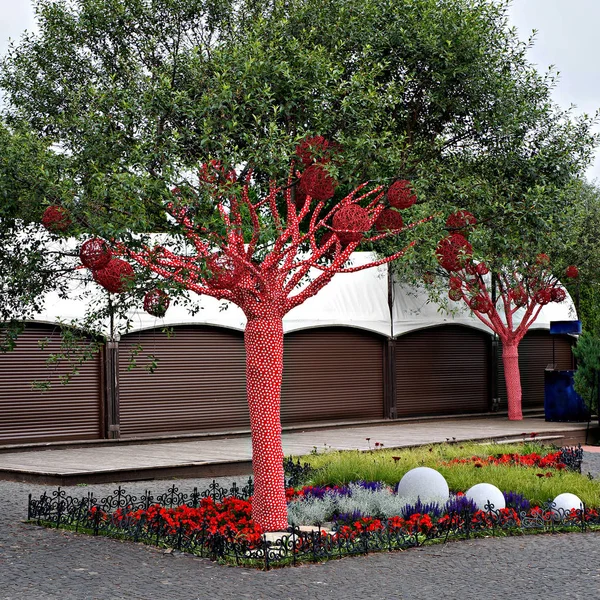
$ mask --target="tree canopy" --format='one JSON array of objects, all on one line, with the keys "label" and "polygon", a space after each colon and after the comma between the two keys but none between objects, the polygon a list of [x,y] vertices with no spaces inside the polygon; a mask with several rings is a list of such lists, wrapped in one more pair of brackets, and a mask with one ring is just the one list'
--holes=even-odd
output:
[{"label": "tree canopy", "polygon": [[[19,225],[39,219],[45,204],[59,203],[78,214],[68,234],[92,233],[110,239],[126,237],[130,231],[171,230],[162,210],[174,186],[196,201],[208,227],[216,223],[215,206],[200,196],[196,174],[200,163],[215,160],[236,167],[252,166],[257,186],[267,190],[269,179],[285,180],[298,141],[316,133],[337,142],[339,159],[327,167],[340,183],[334,201],[365,180],[388,184],[396,178],[411,179],[418,193],[422,215],[465,208],[476,214],[481,224],[477,246],[503,259],[526,243],[539,250],[540,241],[559,243],[569,230],[563,226],[573,199],[569,186],[587,162],[595,142],[588,118],[575,119],[553,106],[550,97],[553,75],[541,76],[526,59],[527,47],[508,26],[507,2],[480,0],[276,0],[264,3],[253,0],[38,0],[35,5],[39,31],[25,35],[3,60],[0,79],[5,101],[5,130],[30,158],[23,162],[13,153],[2,158],[3,164],[18,162],[51,183],[51,189],[32,181],[31,192],[3,183],[9,205],[18,207]],[[417,246],[420,266],[434,259],[435,242],[443,235],[443,218],[428,231],[429,242]],[[0,223],[5,232],[14,226],[14,214]]]}]

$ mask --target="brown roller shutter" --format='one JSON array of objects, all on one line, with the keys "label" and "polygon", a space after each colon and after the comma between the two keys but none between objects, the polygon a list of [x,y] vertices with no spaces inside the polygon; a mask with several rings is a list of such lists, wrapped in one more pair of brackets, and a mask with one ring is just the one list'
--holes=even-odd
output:
[{"label": "brown roller shutter", "polygon": [[[245,356],[242,333],[216,327],[174,327],[174,334],[170,338],[160,330],[151,330],[127,335],[121,338],[119,352],[120,402],[121,437],[144,435],[210,431],[249,428],[249,418],[245,390]],[[148,373],[149,355],[156,356],[159,364],[153,373]],[[132,358],[138,363],[133,369],[128,368]],[[143,350],[136,352],[139,345]]]},{"label": "brown roller shutter", "polygon": [[[24,332],[18,337],[15,350],[7,353],[0,353],[0,443],[15,443],[69,440],[98,439],[101,435],[101,358],[99,353],[80,366],[80,372],[66,385],[61,384],[59,377],[68,373],[71,369],[64,363],[56,367],[46,365],[46,358],[60,351],[60,330],[52,325],[32,324],[26,326]],[[43,393],[32,389],[32,381],[50,381],[51,388]],[[38,341],[48,339],[48,346],[41,350]]]},{"label": "brown roller shutter", "polygon": [[285,336],[284,357],[284,369],[282,389],[282,424],[335,420],[381,419],[383,415],[383,338],[360,330],[348,328],[320,328],[291,333]]},{"label": "brown roller shutter", "polygon": [[[554,340],[554,360],[559,370],[568,370],[573,368],[571,346],[575,339],[565,335],[551,335],[546,331],[533,330],[527,333],[519,345],[519,365],[521,377],[522,397],[522,409],[543,408],[544,404],[544,371],[548,364],[553,363],[553,338]],[[501,409],[507,409],[507,399],[502,358],[502,348],[500,344],[498,371],[498,387]]]},{"label": "brown roller shutter", "polygon": [[420,330],[398,337],[396,341],[396,373],[397,413],[399,417],[408,416],[447,414],[455,414],[487,411],[489,407],[490,385],[489,381],[490,337],[483,332],[471,328],[450,325]]}]

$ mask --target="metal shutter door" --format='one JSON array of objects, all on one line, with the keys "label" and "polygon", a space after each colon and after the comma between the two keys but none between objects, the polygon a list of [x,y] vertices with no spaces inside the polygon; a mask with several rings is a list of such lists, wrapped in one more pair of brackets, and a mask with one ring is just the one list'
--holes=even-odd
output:
[{"label": "metal shutter door", "polygon": [[405,416],[451,414],[474,412],[483,412],[489,410],[490,383],[489,379],[490,337],[483,332],[467,327],[450,325],[420,330],[398,337],[396,341],[396,378],[397,412],[399,417]]},{"label": "metal shutter door", "polygon": [[[17,443],[68,440],[97,439],[101,436],[101,361],[100,353],[81,365],[79,373],[66,385],[60,383],[59,376],[70,372],[70,367],[60,364],[56,369],[45,362],[49,355],[60,352],[60,331],[58,327],[40,324],[29,324],[18,338],[14,352],[0,353],[0,442],[5,443]],[[32,382],[36,380],[50,381],[52,387],[44,393],[32,389]],[[37,341],[48,338],[48,346],[42,350]]]},{"label": "metal shutter door", "polygon": [[[249,418],[245,388],[245,354],[242,333],[215,327],[174,327],[174,335],[169,337],[158,329],[130,334],[122,337],[119,347],[120,407],[121,437],[144,435],[222,430],[249,428]],[[158,366],[154,373],[149,373],[144,367],[148,362],[148,355],[154,355],[158,360]],[[128,370],[132,354],[139,344],[143,349],[134,358],[138,366]]]},{"label": "metal shutter door", "polygon": [[282,423],[286,424],[333,420],[378,419],[383,418],[383,339],[367,332],[349,328],[320,328],[286,334],[284,342],[284,369],[282,389]]},{"label": "metal shutter door", "polygon": [[[571,347],[575,340],[569,336],[551,335],[546,331],[538,331],[534,330],[527,333],[519,345],[519,365],[521,377],[522,397],[522,408],[542,408],[544,404],[544,371],[548,364],[553,363],[553,337],[555,346],[555,361],[559,370],[568,370],[573,369]],[[500,343],[498,370],[498,388],[501,408],[506,409],[507,405],[507,399],[502,358],[502,348]]]}]

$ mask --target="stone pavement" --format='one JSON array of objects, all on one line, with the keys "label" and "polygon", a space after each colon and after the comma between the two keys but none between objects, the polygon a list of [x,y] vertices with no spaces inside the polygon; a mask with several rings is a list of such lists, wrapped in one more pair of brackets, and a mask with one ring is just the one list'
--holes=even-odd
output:
[{"label": "stone pavement", "polygon": [[[171,477],[212,476],[251,473],[251,444],[249,436],[218,437],[210,436],[201,439],[164,441],[157,443],[105,442],[78,447],[56,446],[52,448],[3,451],[0,455],[0,478],[61,484],[110,482]],[[505,418],[486,418],[434,419],[419,421],[389,421],[375,424],[309,429],[302,431],[285,431],[283,435],[284,454],[296,456],[327,448],[368,450],[381,443],[387,448],[413,446],[449,440],[497,439],[529,437],[532,432],[539,437],[564,436],[551,440],[558,445],[571,444],[573,439],[585,439],[586,423],[548,423],[542,418],[527,418],[522,421],[509,421]]]}]

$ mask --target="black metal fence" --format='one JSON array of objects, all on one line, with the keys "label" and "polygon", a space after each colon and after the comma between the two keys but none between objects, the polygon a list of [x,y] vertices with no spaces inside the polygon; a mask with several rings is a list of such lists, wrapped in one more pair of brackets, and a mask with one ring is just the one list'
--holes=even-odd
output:
[{"label": "black metal fence", "polygon": [[[38,524],[96,535],[100,535],[171,548],[215,560],[267,569],[276,566],[294,565],[301,562],[317,562],[345,556],[404,549],[447,540],[494,535],[499,533],[517,535],[529,532],[583,531],[600,526],[600,518],[597,511],[582,506],[580,510],[566,511],[557,508],[550,502],[542,507],[519,513],[511,509],[496,510],[489,504],[484,511],[467,510],[438,517],[413,520],[410,525],[393,517],[389,519],[368,519],[362,528],[341,527],[336,531],[326,531],[319,526],[312,532],[293,526],[277,538],[267,535],[249,541],[232,529],[213,530],[204,522],[193,528],[183,522],[174,524],[155,510],[152,515],[147,511],[154,506],[170,509],[186,506],[192,508],[199,507],[205,497],[220,503],[227,498],[247,499],[253,492],[252,478],[241,488],[234,484],[227,489],[214,482],[202,493],[195,487],[191,493],[183,493],[174,485],[166,493],[153,497],[149,491],[138,497],[119,487],[111,494],[99,499],[91,491],[84,497],[69,496],[62,488],[36,498],[29,496],[28,520]],[[135,515],[136,511],[141,511],[143,516]]]}]

